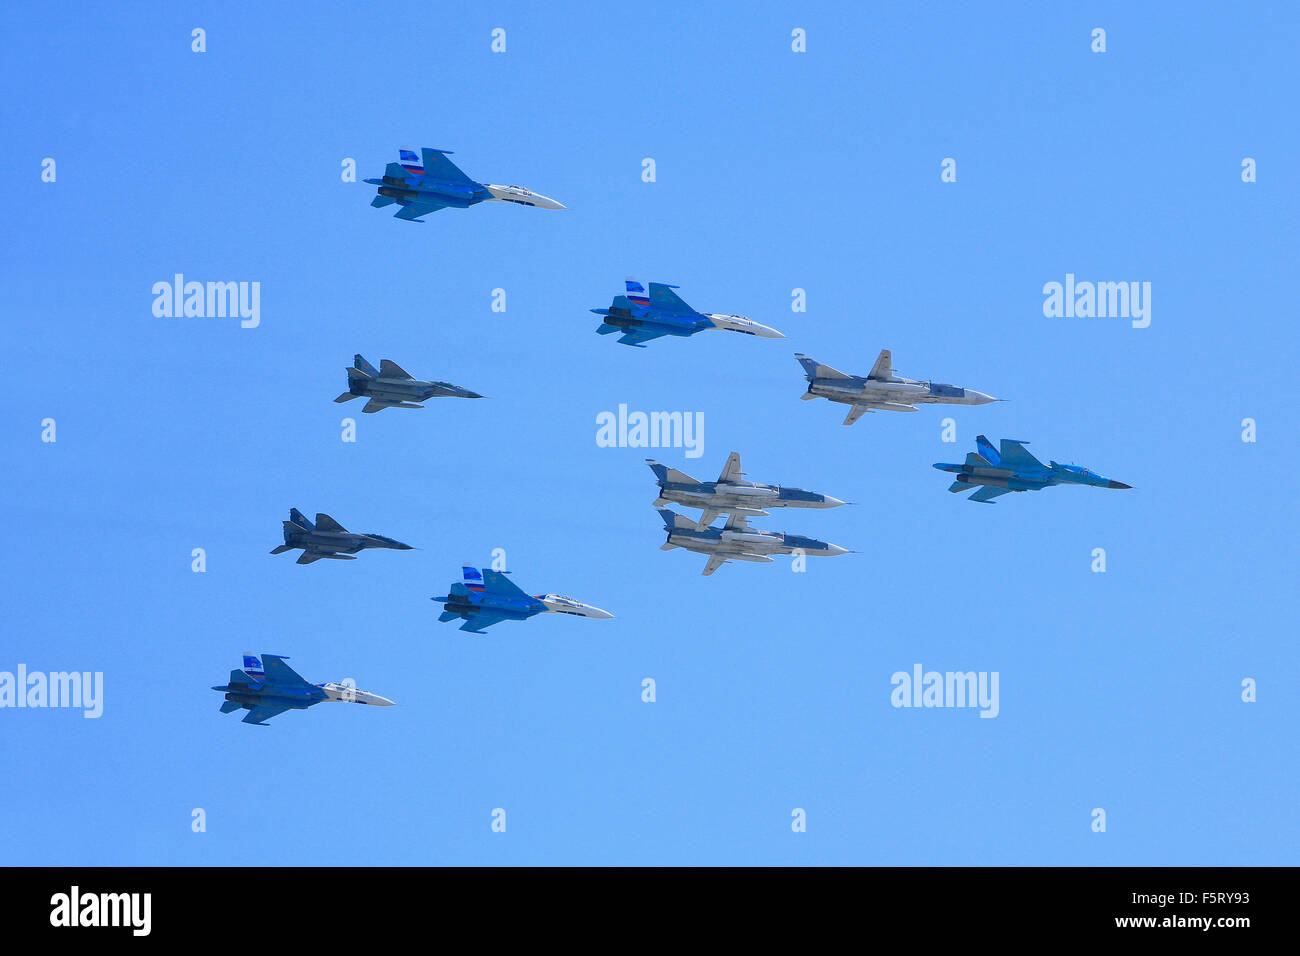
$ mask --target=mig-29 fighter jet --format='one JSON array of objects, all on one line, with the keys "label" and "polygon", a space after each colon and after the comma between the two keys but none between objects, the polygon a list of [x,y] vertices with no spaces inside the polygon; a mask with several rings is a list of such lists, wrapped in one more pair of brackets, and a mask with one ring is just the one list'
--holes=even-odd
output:
[{"label": "mig-29 fighter jet", "polygon": [[446,382],[430,382],[417,380],[395,363],[384,358],[378,371],[358,353],[354,357],[354,366],[347,369],[349,390],[333,400],[340,403],[363,397],[370,399],[362,409],[363,413],[374,413],[390,407],[423,408],[420,402],[439,397],[482,398],[478,393]]},{"label": "mig-29 fighter jet", "polygon": [[311,684],[289,667],[281,655],[262,654],[265,665],[256,656],[244,654],[244,668],[230,671],[228,685],[218,685],[211,688],[226,694],[219,710],[224,714],[244,709],[249,711],[241,722],[259,726],[267,726],[266,721],[287,710],[303,710],[322,702],[349,702],[390,707],[394,702],[378,695],[358,690],[350,684],[333,683]]},{"label": "mig-29 fighter jet", "polygon": [[685,337],[707,329],[716,328],[769,338],[785,338],[777,330],[737,315],[700,313],[693,309],[672,291],[676,286],[650,282],[648,296],[644,287],[634,279],[627,279],[625,295],[615,297],[609,309],[590,309],[604,318],[596,333],[603,335],[622,331],[618,343],[643,348],[645,342],[666,335]]},{"label": "mig-29 fighter jet", "polygon": [[951,385],[907,379],[894,375],[891,350],[886,349],[881,351],[870,373],[865,377],[849,375],[801,354],[795,355],[805,371],[809,387],[801,397],[805,401],[822,397],[834,402],[851,406],[843,424],[852,426],[864,413],[877,411],[916,412],[916,403],[980,405],[1001,400],[980,392]]},{"label": "mig-29 fighter jet", "polygon": [[834,508],[846,503],[840,499],[793,487],[756,483],[744,479],[739,454],[732,451],[717,481],[701,482],[682,472],[649,459],[645,461],[655,474],[659,487],[659,497],[653,504],[658,508],[671,503],[703,510],[695,530],[703,530],[721,514],[730,514],[748,517],[766,517],[770,508],[790,507],[803,508]]},{"label": "mig-29 fighter jet", "polygon": [[407,147],[399,150],[400,163],[388,163],[383,179],[365,179],[366,183],[378,186],[378,193],[371,202],[372,207],[382,207],[395,203],[402,205],[394,218],[423,223],[422,216],[446,208],[465,208],[486,201],[500,201],[548,209],[563,209],[567,207],[554,200],[521,187],[483,184],[471,179],[448,158],[450,151],[423,147],[420,156]]},{"label": "mig-29 fighter jet", "polygon": [[816,556],[833,556],[849,553],[847,549],[812,538],[779,532],[766,532],[750,528],[744,515],[731,515],[723,525],[698,529],[695,522],[668,509],[659,509],[668,537],[661,550],[680,548],[708,555],[702,575],[711,575],[724,563],[731,559],[759,563],[771,563],[773,554],[789,555],[796,552]]},{"label": "mig-29 fighter jet", "polygon": [[1060,484],[1076,484],[1115,489],[1131,489],[1130,485],[1100,476],[1082,466],[1064,465],[1052,461],[1046,466],[1026,450],[1022,441],[1007,439],[1000,440],[1000,450],[996,450],[984,435],[977,437],[978,453],[969,453],[964,464],[936,463],[933,468],[956,474],[956,480],[947,489],[954,494],[977,488],[968,500],[992,504],[991,499],[1010,492],[1033,491]]},{"label": "mig-29 fighter jet", "polygon": [[597,619],[611,619],[614,615],[601,609],[558,594],[528,595],[507,577],[508,572],[500,572],[485,568],[480,571],[472,567],[464,566],[462,581],[451,584],[449,595],[432,597],[445,607],[437,620],[444,622],[459,618],[465,619],[459,630],[481,634],[489,626],[507,620],[523,621],[539,613],[552,612]]},{"label": "mig-29 fighter jet", "polygon": [[297,560],[297,564],[309,564],[323,558],[339,560],[354,560],[353,554],[362,550],[372,548],[411,550],[411,546],[382,535],[349,532],[329,515],[318,513],[314,524],[294,507],[290,513],[290,520],[283,522],[284,544],[272,550],[270,554],[279,554],[294,549],[303,549],[304,553]]}]

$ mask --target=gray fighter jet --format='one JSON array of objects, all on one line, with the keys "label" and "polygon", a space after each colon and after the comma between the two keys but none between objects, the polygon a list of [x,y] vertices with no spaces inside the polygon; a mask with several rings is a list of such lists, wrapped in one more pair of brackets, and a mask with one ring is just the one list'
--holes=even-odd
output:
[{"label": "gray fighter jet", "polygon": [[363,413],[374,413],[389,407],[422,408],[420,402],[439,397],[482,398],[478,393],[446,382],[429,382],[417,380],[391,360],[383,359],[378,371],[359,354],[354,355],[354,366],[347,369],[349,390],[333,400],[340,403],[363,397],[370,399],[362,409]]},{"label": "gray fighter jet", "polygon": [[840,499],[792,487],[757,483],[744,480],[739,454],[732,451],[717,481],[701,482],[686,474],[649,459],[645,460],[655,474],[659,487],[659,497],[654,503],[657,508],[671,503],[704,510],[695,530],[703,530],[721,514],[730,514],[748,517],[766,517],[769,512],[763,509],[785,507],[810,508],[834,508],[846,503]]},{"label": "gray fighter jet", "polygon": [[349,532],[329,515],[318,513],[314,524],[294,507],[290,512],[290,520],[283,522],[284,544],[272,550],[270,554],[280,554],[293,549],[303,549],[304,553],[297,560],[297,564],[309,564],[323,558],[339,560],[354,560],[353,555],[359,551],[372,548],[411,550],[411,546],[382,535]]},{"label": "gray fighter jet", "polygon": [[804,369],[809,385],[801,400],[811,400],[819,397],[851,406],[843,424],[852,426],[864,413],[878,411],[915,412],[917,403],[980,405],[1001,400],[980,392],[952,385],[906,379],[893,374],[891,350],[886,349],[881,351],[870,373],[865,377],[849,375],[801,354],[795,355]]},{"label": "gray fighter jet", "polygon": [[661,550],[680,548],[708,555],[702,575],[712,575],[725,561],[736,560],[760,563],[771,563],[773,554],[793,554],[797,552],[817,556],[833,556],[849,553],[848,549],[812,538],[779,532],[766,532],[750,528],[744,515],[731,515],[723,526],[698,529],[695,522],[668,509],[659,509],[668,537]]}]

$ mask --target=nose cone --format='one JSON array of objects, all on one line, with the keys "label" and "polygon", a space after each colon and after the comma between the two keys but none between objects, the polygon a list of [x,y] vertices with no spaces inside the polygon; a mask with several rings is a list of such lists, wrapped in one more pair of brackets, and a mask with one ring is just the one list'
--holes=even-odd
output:
[{"label": "nose cone", "polygon": [[534,203],[540,208],[556,210],[562,210],[568,207],[551,198],[534,194]]},{"label": "nose cone", "polygon": [[585,616],[595,619],[614,619],[614,614],[596,607],[587,605],[585,608]]},{"label": "nose cone", "polygon": [[485,397],[480,394],[466,389],[461,389],[461,397],[468,399],[480,399]]},{"label": "nose cone", "polygon": [[980,405],[985,404],[1002,401],[1002,400],[978,391],[967,389],[966,394],[971,400],[972,404]]},{"label": "nose cone", "polygon": [[1113,489],[1131,489],[1133,486],[1114,480],[1109,480],[1105,487]]},{"label": "nose cone", "polygon": [[825,508],[832,508],[841,506],[846,504],[846,502],[840,499],[827,495],[823,495],[822,500],[818,505],[818,507]]},{"label": "nose cone", "polygon": [[834,544],[827,544],[824,554],[828,556],[836,556],[850,553],[848,549],[842,547]]},{"label": "nose cone", "polygon": [[370,705],[387,706],[393,706],[395,702],[379,695],[365,692],[358,692],[357,696],[359,701]]},{"label": "nose cone", "polygon": [[760,337],[779,339],[785,339],[784,334],[773,328],[757,323],[753,323],[753,328],[756,335]]}]

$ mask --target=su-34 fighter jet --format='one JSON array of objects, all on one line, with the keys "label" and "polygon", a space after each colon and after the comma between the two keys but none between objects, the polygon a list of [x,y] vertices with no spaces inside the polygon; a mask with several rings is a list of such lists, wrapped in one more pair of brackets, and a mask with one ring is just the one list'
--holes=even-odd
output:
[{"label": "su-34 fighter jet", "polygon": [[697,312],[671,290],[679,287],[649,282],[649,294],[637,280],[627,279],[625,296],[615,296],[609,309],[595,309],[589,310],[603,317],[602,324],[595,330],[600,335],[622,332],[618,343],[643,348],[645,342],[666,335],[685,337],[707,329],[716,328],[768,338],[784,338],[783,334],[774,329],[741,316],[725,314],[709,314]]},{"label": "su-34 fighter jet", "polygon": [[849,553],[848,549],[812,538],[779,532],[767,532],[749,528],[746,517],[732,514],[723,526],[698,529],[695,522],[668,509],[659,509],[668,537],[660,549],[666,551],[681,548],[710,556],[701,574],[710,576],[727,561],[734,560],[762,563],[772,563],[772,555],[801,553],[816,556],[833,556]]},{"label": "su-34 fighter jet", "polygon": [[359,354],[354,355],[354,366],[347,369],[349,390],[333,400],[340,403],[363,397],[370,399],[362,409],[363,413],[374,413],[390,407],[411,408],[422,408],[421,402],[438,397],[481,398],[480,394],[446,382],[430,382],[417,380],[395,363],[384,358],[378,371]]},{"label": "su-34 fighter jet", "polygon": [[892,367],[892,353],[886,349],[881,351],[870,373],[865,377],[849,375],[801,354],[795,355],[805,371],[808,387],[801,399],[806,401],[820,397],[851,406],[843,424],[852,426],[864,413],[878,411],[916,412],[918,403],[980,405],[1001,400],[974,390],[940,383],[917,381],[896,376]]},{"label": "su-34 fighter jet", "polygon": [[225,700],[219,708],[224,715],[242,709],[249,711],[241,722],[266,727],[266,721],[288,710],[303,710],[322,702],[347,702],[385,706],[391,706],[394,702],[378,695],[358,690],[350,684],[332,683],[310,684],[284,662],[285,657],[263,653],[261,661],[256,656],[244,654],[244,668],[230,671],[228,685],[216,685],[211,689],[225,693]]},{"label": "su-34 fighter jet", "polygon": [[755,483],[744,479],[739,454],[732,451],[717,481],[701,482],[682,472],[649,459],[645,460],[654,473],[659,486],[659,498],[653,503],[657,508],[672,503],[704,511],[696,526],[696,530],[702,530],[723,513],[749,517],[765,517],[770,513],[763,509],[789,507],[802,508],[834,508],[846,503],[840,499],[794,487]]},{"label": "su-34 fighter jet", "polygon": [[465,620],[459,630],[481,634],[489,626],[507,620],[522,621],[541,613],[551,612],[598,619],[611,619],[614,615],[601,609],[558,594],[528,595],[506,576],[507,572],[500,572],[485,568],[481,571],[465,565],[462,581],[451,584],[449,594],[431,599],[443,603],[444,609],[437,620],[444,622],[459,618]]},{"label": "su-34 fighter jet", "polygon": [[1131,489],[1130,485],[1103,477],[1081,466],[1065,465],[1052,461],[1046,466],[1024,448],[1025,442],[1008,439],[1000,440],[1000,450],[996,450],[984,435],[977,437],[978,453],[968,453],[964,464],[936,463],[933,468],[956,474],[956,480],[948,487],[950,492],[957,493],[977,489],[967,500],[990,503],[992,499],[1009,492],[1034,491],[1060,484],[1073,484],[1115,489]]},{"label": "su-34 fighter jet", "polygon": [[272,550],[270,554],[280,554],[293,549],[303,549],[304,553],[297,560],[297,564],[309,564],[323,558],[339,560],[356,560],[352,555],[362,550],[372,548],[411,550],[411,546],[382,535],[349,532],[329,515],[318,513],[314,524],[294,507],[290,513],[290,520],[283,522],[284,544]]},{"label": "su-34 fighter jet", "polygon": [[402,205],[394,218],[423,223],[422,216],[446,208],[465,208],[486,201],[500,201],[548,209],[565,209],[561,203],[521,187],[484,184],[472,180],[448,158],[450,151],[423,147],[419,156],[410,148],[401,148],[399,152],[400,163],[388,163],[383,179],[365,179],[366,183],[378,186],[378,193],[371,202],[372,207],[383,207],[396,203]]}]

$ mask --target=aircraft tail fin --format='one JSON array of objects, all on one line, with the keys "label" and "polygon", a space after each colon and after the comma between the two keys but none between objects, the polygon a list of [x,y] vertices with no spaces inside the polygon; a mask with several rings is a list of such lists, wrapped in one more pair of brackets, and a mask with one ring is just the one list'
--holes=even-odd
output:
[{"label": "aircraft tail fin", "polygon": [[413,149],[406,147],[401,147],[399,151],[400,166],[403,171],[412,175],[423,176],[425,171],[425,167],[420,155]]},{"label": "aircraft tail fin", "polygon": [[243,671],[251,677],[259,680],[264,679],[265,675],[261,660],[257,656],[246,653],[243,656]]},{"label": "aircraft tail fin", "polygon": [[657,479],[661,484],[669,483],[699,484],[696,479],[683,472],[666,466],[656,461],[647,459],[646,463],[655,474]]},{"label": "aircraft tail fin", "polygon": [[462,571],[462,579],[463,587],[469,591],[481,593],[485,592],[485,586],[483,576],[479,569],[468,566],[463,566]]},{"label": "aircraft tail fin", "polygon": [[302,530],[311,531],[315,529],[315,525],[308,519],[297,508],[291,508],[289,522],[285,522],[287,532],[289,524],[295,525],[298,530]]},{"label": "aircraft tail fin", "polygon": [[368,378],[375,378],[379,377],[379,373],[360,353],[354,355],[354,367]]},{"label": "aircraft tail fin", "polygon": [[665,530],[671,531],[678,530],[696,530],[696,522],[692,521],[681,515],[676,513],[669,509],[659,509],[659,513],[665,524]]},{"label": "aircraft tail fin", "polygon": [[650,306],[650,300],[644,286],[633,277],[628,277],[625,281],[626,299],[634,304],[646,307]]},{"label": "aircraft tail fin", "polygon": [[806,377],[811,382],[817,379],[851,379],[852,377],[830,366],[821,364],[806,355],[799,353],[796,358],[804,369]]},{"label": "aircraft tail fin", "polygon": [[992,444],[987,437],[983,435],[979,435],[976,440],[977,447],[981,456],[989,463],[995,465],[1000,463],[1001,457],[998,451]]},{"label": "aircraft tail fin", "polygon": [[979,454],[971,452],[966,455],[965,465],[969,467],[989,467],[992,463]]}]

